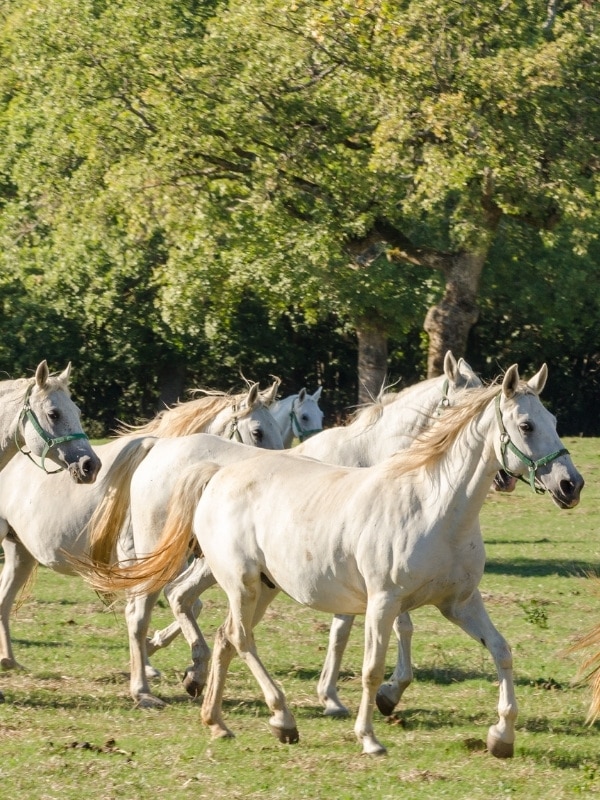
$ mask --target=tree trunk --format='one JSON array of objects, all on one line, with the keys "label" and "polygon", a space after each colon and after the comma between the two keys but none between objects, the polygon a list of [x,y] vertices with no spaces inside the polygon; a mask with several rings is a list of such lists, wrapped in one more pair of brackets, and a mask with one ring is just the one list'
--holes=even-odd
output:
[{"label": "tree trunk", "polygon": [[183,399],[185,373],[185,368],[184,364],[174,359],[164,364],[159,370],[158,378],[159,387],[158,409],[161,410],[166,407],[172,406],[177,402]]},{"label": "tree trunk", "polygon": [[429,378],[442,374],[445,353],[450,349],[457,358],[465,355],[468,335],[479,316],[477,301],[481,273],[487,254],[488,253],[463,253],[453,256],[449,261],[444,273],[446,277],[446,285],[444,295],[438,304],[429,309],[423,326],[429,337],[429,346],[427,372]]},{"label": "tree trunk", "polygon": [[387,371],[387,362],[388,354],[387,337],[384,329],[370,321],[362,320],[357,327],[358,351],[358,403],[363,404],[372,402],[376,398],[385,382]]}]

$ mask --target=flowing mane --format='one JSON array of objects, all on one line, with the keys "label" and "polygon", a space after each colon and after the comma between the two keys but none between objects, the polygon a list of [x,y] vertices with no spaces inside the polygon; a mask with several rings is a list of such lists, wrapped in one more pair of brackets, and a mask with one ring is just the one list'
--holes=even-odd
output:
[{"label": "flowing mane", "polygon": [[246,393],[234,395],[216,391],[196,390],[203,393],[201,397],[185,402],[181,402],[158,413],[155,418],[144,424],[138,426],[123,424],[118,431],[118,436],[143,435],[152,435],[160,438],[185,436],[203,432],[206,427],[213,421],[218,414],[227,409],[231,409],[231,419],[244,417],[253,409],[249,406],[241,407],[242,403],[246,398]]},{"label": "flowing mane", "polygon": [[[422,468],[428,470],[435,466],[450,449],[466,426],[478,415],[499,392],[498,382],[490,385],[461,392],[457,397],[453,405],[445,409],[443,413],[435,422],[420,433],[408,450],[400,452],[393,457],[393,470],[397,474],[399,470],[401,474],[412,472]],[[521,394],[530,392],[525,382],[521,382],[518,389]]]}]

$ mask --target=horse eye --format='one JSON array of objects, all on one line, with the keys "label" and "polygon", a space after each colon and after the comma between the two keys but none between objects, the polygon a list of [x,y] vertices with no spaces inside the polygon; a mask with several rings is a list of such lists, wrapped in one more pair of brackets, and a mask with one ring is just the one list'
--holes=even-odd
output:
[{"label": "horse eye", "polygon": [[47,412],[47,416],[49,420],[53,422],[57,422],[60,418],[60,413],[57,409],[52,409]]},{"label": "horse eye", "polygon": [[262,429],[258,429],[254,432],[254,436],[257,441],[262,441],[264,435]]},{"label": "horse eye", "polygon": [[307,414],[303,414],[302,416],[301,414],[301,421],[304,422],[308,422],[309,419]]},{"label": "horse eye", "polygon": [[520,423],[519,427],[522,432],[525,433],[531,433],[533,430],[533,426],[531,422],[527,421]]}]

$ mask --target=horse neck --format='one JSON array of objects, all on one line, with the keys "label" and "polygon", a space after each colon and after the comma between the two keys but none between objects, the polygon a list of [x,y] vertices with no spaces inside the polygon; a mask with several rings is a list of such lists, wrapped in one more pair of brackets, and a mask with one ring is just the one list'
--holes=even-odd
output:
[{"label": "horse neck", "polygon": [[30,381],[26,379],[13,380],[0,382],[0,468],[1,470],[17,451],[18,447],[14,437],[16,437],[20,445],[24,444],[22,438],[18,431],[19,412],[23,404],[26,391]]},{"label": "horse neck", "polygon": [[278,401],[268,409],[274,419],[280,431],[285,449],[290,448],[293,440],[293,431],[291,418],[291,414],[294,402],[299,395],[292,395]]},{"label": "horse neck", "polygon": [[[494,438],[500,435],[497,425],[493,400],[482,411],[466,424],[446,451],[435,461],[421,468],[430,478],[418,483],[423,485],[424,503],[433,502],[439,512],[439,506],[452,508],[451,521],[457,531],[468,530],[476,521],[495,474],[500,466],[494,447]],[[391,460],[401,459],[401,463],[410,464],[411,453],[408,451]]]},{"label": "horse neck", "polygon": [[[435,413],[443,397],[443,375],[442,377],[422,382],[401,392],[395,399],[382,405],[379,418],[372,425],[366,425],[357,440],[355,447],[361,451],[365,466],[379,463],[399,451],[408,449],[416,437],[434,418]],[[361,423],[360,417],[347,427],[349,431],[355,430]]]}]

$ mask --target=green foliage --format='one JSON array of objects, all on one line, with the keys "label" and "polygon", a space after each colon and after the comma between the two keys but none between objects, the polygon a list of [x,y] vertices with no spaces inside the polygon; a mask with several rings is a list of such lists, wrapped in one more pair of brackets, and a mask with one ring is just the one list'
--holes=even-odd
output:
[{"label": "green foliage", "polygon": [[[549,26],[544,4],[525,0],[495,5],[440,1],[353,3],[328,0],[262,1],[132,0],[7,0],[0,11],[0,292],[2,319],[0,367],[14,374],[32,366],[39,354],[76,360],[79,382],[99,427],[153,411],[158,394],[178,395],[190,382],[231,387],[241,367],[250,378],[285,369],[285,380],[332,379],[336,403],[355,402],[356,329],[368,319],[389,337],[390,375],[410,380],[424,373],[423,319],[445,289],[440,266],[468,251],[489,256],[481,279],[481,322],[469,341],[469,358],[485,366],[540,355],[561,371],[567,390],[551,397],[561,416],[572,407],[575,381],[586,383],[574,417],[586,419],[595,391],[597,356],[585,342],[596,306],[597,169],[598,91],[598,11],[595,3],[565,3]],[[581,287],[588,287],[580,318],[573,311]],[[283,337],[316,341],[314,354]]]}]

